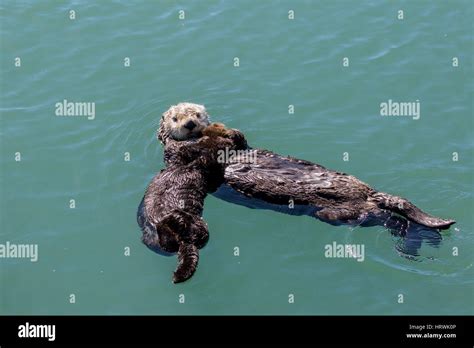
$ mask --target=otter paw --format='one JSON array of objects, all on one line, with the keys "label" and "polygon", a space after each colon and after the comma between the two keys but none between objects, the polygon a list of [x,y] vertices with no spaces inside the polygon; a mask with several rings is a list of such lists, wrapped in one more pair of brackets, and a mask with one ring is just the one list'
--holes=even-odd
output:
[{"label": "otter paw", "polygon": [[228,129],[226,129],[225,125],[221,123],[212,123],[212,124],[208,126],[202,131],[203,135],[211,137],[215,137],[219,136],[224,137],[228,136]]},{"label": "otter paw", "polygon": [[225,124],[219,123],[213,123],[205,128],[202,133],[204,136],[213,137],[221,137],[229,139],[234,142],[237,148],[248,148],[246,140],[244,136],[241,132],[236,129],[232,129],[226,128]]}]

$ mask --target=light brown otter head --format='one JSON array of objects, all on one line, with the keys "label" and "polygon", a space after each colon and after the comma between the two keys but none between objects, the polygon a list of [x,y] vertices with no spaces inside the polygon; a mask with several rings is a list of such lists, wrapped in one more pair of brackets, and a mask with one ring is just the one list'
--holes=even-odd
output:
[{"label": "light brown otter head", "polygon": [[157,131],[157,137],[164,145],[169,138],[176,140],[184,140],[200,136],[200,135],[204,128],[210,124],[209,116],[206,111],[205,107],[202,105],[184,102],[172,106],[165,112],[164,112],[160,121],[160,125]]}]

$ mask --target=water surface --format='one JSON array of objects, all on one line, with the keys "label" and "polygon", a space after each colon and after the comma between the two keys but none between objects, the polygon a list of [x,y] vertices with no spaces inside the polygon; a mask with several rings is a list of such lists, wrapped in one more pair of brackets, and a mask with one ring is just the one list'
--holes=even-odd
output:
[{"label": "water surface", "polygon": [[[121,1],[86,2],[29,1],[1,2],[1,42],[0,243],[33,243],[39,245],[39,260],[0,259],[0,314],[474,314],[473,278],[474,233],[473,228],[473,49],[472,38],[473,6],[471,1],[274,1],[205,1],[148,1],[140,3]],[[163,167],[162,150],[154,136],[161,112],[181,100],[205,104],[213,119],[243,130],[251,145],[314,161],[333,169],[353,174],[377,189],[406,197],[432,214],[458,221],[439,241],[421,243],[414,260],[399,254],[401,240],[380,227],[364,228],[336,227],[302,216],[292,216],[230,204],[211,196],[206,199],[204,217],[209,225],[211,240],[201,252],[199,268],[192,280],[175,286],[170,282],[177,258],[158,256],[142,245],[134,214],[151,177]],[[388,100],[421,102],[421,119],[380,116],[380,103]],[[65,100],[97,103],[95,119],[55,116],[55,103]],[[333,242],[365,245],[365,261],[325,258],[324,246]],[[294,10],[295,20],[288,20],[288,10]],[[288,294],[295,294],[295,303],[288,303]],[[124,67],[124,58],[130,57],[131,67]],[[179,294],[185,294],[185,304],[178,303]],[[404,20],[397,19],[399,9],[404,10]],[[185,10],[185,20],[179,20],[179,10]],[[15,67],[15,57],[21,57],[21,67]],[[343,57],[349,57],[349,67],[343,67]],[[459,65],[453,68],[452,57],[458,57]],[[295,114],[288,114],[288,105],[294,105]],[[15,161],[15,152],[21,152],[21,162]],[[70,9],[76,12],[75,20],[69,18]],[[234,67],[234,58],[239,57],[240,67]],[[240,256],[234,256],[234,247],[240,248]],[[75,199],[75,209],[70,209],[70,199]],[[398,303],[399,294],[404,295],[404,304]],[[73,293],[77,302],[68,301]],[[131,161],[123,160],[127,151]],[[350,161],[342,160],[346,151]]]}]

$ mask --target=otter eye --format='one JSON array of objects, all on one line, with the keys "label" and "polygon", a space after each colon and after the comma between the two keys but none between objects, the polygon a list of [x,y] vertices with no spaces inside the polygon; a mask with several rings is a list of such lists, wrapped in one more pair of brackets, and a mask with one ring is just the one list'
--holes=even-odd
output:
[{"label": "otter eye", "polygon": [[173,122],[177,122],[177,117],[174,117],[172,118]]},{"label": "otter eye", "polygon": [[197,118],[200,118],[202,116],[200,115],[202,114],[198,113],[196,114]]}]

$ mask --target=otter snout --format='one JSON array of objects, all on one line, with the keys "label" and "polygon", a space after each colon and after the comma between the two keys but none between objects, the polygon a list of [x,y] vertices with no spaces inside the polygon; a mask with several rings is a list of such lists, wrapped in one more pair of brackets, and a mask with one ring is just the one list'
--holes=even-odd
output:
[{"label": "otter snout", "polygon": [[185,128],[191,131],[192,130],[196,127],[196,123],[191,120],[190,120],[184,125],[184,129]]}]

